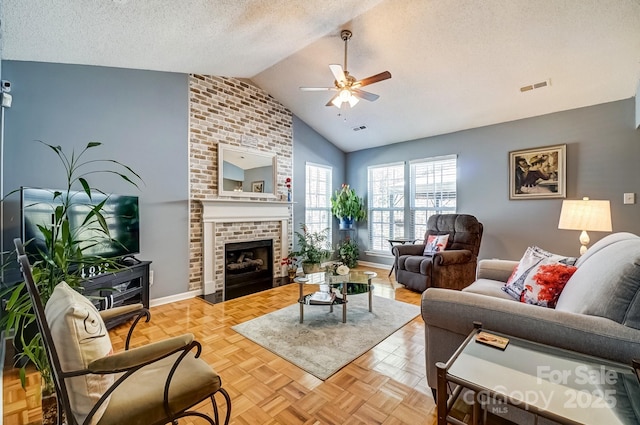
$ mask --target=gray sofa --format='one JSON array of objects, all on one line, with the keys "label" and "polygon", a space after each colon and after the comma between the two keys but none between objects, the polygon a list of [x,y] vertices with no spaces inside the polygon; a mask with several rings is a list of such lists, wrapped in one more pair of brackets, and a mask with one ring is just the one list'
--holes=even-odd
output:
[{"label": "gray sofa", "polygon": [[422,314],[425,324],[426,362],[428,385],[433,389],[437,387],[436,362],[446,362],[472,330],[474,321],[480,321],[484,328],[514,336],[631,365],[632,359],[640,359],[640,237],[629,233],[616,233],[607,236],[593,245],[576,263],[577,269],[562,292],[555,309],[520,303],[501,289],[518,262],[501,260],[481,260],[478,265],[477,280],[462,291],[434,288],[427,289],[422,295]]}]

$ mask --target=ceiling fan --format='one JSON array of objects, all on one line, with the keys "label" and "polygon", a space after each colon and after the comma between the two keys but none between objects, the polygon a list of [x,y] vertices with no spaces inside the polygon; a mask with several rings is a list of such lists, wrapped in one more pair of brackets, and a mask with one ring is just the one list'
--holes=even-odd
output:
[{"label": "ceiling fan", "polygon": [[333,105],[340,108],[343,103],[352,107],[356,105],[361,98],[370,101],[376,101],[380,96],[360,89],[362,87],[391,78],[391,73],[387,71],[365,78],[361,80],[356,80],[347,70],[347,52],[348,42],[352,35],[352,32],[348,30],[341,30],[341,39],[345,42],[344,57],[344,68],[338,64],[330,64],[329,67],[335,79],[333,87],[299,87],[303,91],[337,91],[338,93],[330,99],[326,106]]}]

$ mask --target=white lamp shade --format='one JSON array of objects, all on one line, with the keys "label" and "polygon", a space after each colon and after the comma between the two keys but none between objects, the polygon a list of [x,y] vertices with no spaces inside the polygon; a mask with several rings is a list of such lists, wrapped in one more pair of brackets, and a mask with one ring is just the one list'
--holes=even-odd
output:
[{"label": "white lamp shade", "polygon": [[558,227],[559,229],[589,231],[593,231],[612,232],[612,227],[610,209],[610,200],[590,200],[586,198],[582,200],[563,200],[562,207]]}]

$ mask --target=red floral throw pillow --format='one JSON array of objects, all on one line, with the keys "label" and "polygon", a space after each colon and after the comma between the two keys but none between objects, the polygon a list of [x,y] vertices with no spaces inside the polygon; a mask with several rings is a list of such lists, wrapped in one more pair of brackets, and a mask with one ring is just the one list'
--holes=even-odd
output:
[{"label": "red floral throw pillow", "polygon": [[445,250],[449,237],[449,233],[444,235],[429,235],[427,240],[425,246],[423,254],[432,254],[436,252],[440,252]]},{"label": "red floral throw pillow", "polygon": [[520,297],[520,301],[525,303],[537,305],[545,307],[554,308],[563,289],[570,278],[577,269],[575,266],[559,263],[552,260],[543,260],[530,274],[530,278],[525,282],[523,291]]},{"label": "red floral throw pillow", "polygon": [[[561,292],[568,280],[576,269],[573,265],[578,260],[573,257],[567,257],[551,253],[535,246],[529,247],[505,285],[502,289],[514,298],[527,303],[550,307],[554,307]],[[551,297],[552,292],[555,296]]]}]

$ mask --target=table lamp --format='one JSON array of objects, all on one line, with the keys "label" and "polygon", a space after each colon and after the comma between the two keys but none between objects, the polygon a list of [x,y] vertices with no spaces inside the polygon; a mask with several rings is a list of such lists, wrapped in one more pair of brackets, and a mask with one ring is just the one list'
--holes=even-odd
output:
[{"label": "table lamp", "polygon": [[587,196],[581,200],[563,200],[558,227],[558,228],[568,230],[580,230],[581,232],[579,239],[581,244],[580,255],[584,254],[590,241],[587,231],[595,231],[612,232],[610,208],[610,200],[590,200]]}]

